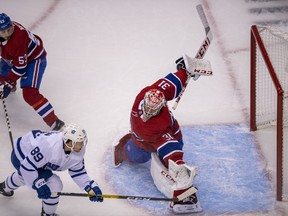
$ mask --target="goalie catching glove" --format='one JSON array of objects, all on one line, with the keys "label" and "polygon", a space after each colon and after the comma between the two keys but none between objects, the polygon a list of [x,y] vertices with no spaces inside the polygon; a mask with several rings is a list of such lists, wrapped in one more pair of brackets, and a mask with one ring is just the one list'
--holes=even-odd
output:
[{"label": "goalie catching glove", "polygon": [[89,186],[88,184],[85,188],[85,191],[88,193],[90,201],[95,202],[103,202],[102,192],[99,187],[97,183],[93,180],[91,182],[90,180]]},{"label": "goalie catching glove", "polygon": [[209,60],[194,58],[192,58],[185,54],[184,56],[176,60],[176,66],[177,70],[184,69],[186,70],[187,74],[191,77],[193,77],[193,80],[196,81],[201,75],[208,76],[212,76],[213,74],[210,62]]}]

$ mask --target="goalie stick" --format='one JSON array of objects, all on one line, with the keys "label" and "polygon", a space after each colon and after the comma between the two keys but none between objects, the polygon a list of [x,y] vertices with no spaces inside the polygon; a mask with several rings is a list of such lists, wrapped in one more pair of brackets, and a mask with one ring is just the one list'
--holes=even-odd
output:
[{"label": "goalie stick", "polygon": [[[135,196],[116,195],[114,195],[102,194],[102,197],[105,198],[120,199],[135,200],[152,201],[161,201],[176,202],[180,200],[177,198],[169,198],[153,197]],[[57,192],[57,195],[63,196],[67,196],[84,197],[89,197],[89,194],[85,193],[73,193],[61,192]]]},{"label": "goalie stick", "polygon": [[[201,4],[200,4],[196,6],[196,8],[200,18],[205,30],[206,36],[201,45],[195,57],[196,58],[202,59],[204,56],[208,48],[212,41],[213,37],[210,27],[205,14],[203,8]],[[191,77],[189,75],[188,77],[185,84],[182,89],[182,90],[176,100],[172,108],[175,110],[176,109],[181,98],[189,82]],[[197,80],[198,77],[199,78],[200,75],[195,75]]]}]

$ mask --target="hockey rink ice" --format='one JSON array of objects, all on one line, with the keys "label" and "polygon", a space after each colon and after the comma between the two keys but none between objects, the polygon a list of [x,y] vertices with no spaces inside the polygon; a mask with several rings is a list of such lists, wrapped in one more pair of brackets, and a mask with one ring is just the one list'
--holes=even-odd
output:
[{"label": "hockey rink ice", "polygon": [[[113,194],[163,197],[154,186],[149,169],[150,163],[138,166],[125,163],[118,168],[111,167],[111,147],[114,139],[120,132],[129,130],[129,120],[131,107],[135,96],[142,88],[175,71],[175,60],[184,54],[194,57],[205,36],[205,32],[196,10],[195,6],[202,3],[214,37],[205,57],[211,63],[214,75],[210,77],[201,77],[196,81],[191,80],[176,110],[172,111],[181,126],[184,137],[184,157],[188,165],[198,166],[199,172],[195,179],[195,185],[199,188],[198,196],[204,211],[193,215],[210,216],[288,216],[288,202],[275,202],[276,187],[275,182],[276,163],[275,137],[274,133],[249,132],[250,100],[250,28],[252,24],[269,24],[281,30],[288,31],[288,0],[95,0],[51,0],[47,1],[31,0],[0,0],[0,11],[4,12],[42,38],[47,52],[47,66],[40,90],[50,101],[59,117],[67,123],[76,123],[86,129],[88,136],[88,143],[85,158],[85,162],[88,173],[99,185],[104,194]],[[132,201],[116,199],[105,199],[103,203],[93,203],[83,197],[61,197],[57,212],[61,216],[172,216],[167,202],[141,201]],[[6,100],[13,138],[19,137],[33,129],[49,130],[40,117],[24,101],[18,83],[18,90],[9,96]],[[39,216],[41,211],[41,201],[37,197],[36,192],[26,187],[22,187],[10,198],[0,196],[0,216]],[[11,145],[3,111],[0,107],[0,143],[1,147],[0,168],[0,182],[14,171],[10,161]],[[64,184],[63,192],[82,192],[66,172],[57,172]],[[172,108],[174,101],[167,104]]]},{"label": "hockey rink ice", "polygon": [[[183,132],[185,159],[186,163],[198,167],[199,173],[195,178],[194,185],[200,189],[197,193],[203,209],[202,214],[252,213],[259,212],[264,212],[273,209],[275,199],[271,185],[267,177],[266,172],[261,162],[261,157],[255,147],[254,141],[248,128],[244,125],[222,125],[198,126],[183,128]],[[106,165],[111,172],[107,172],[107,179],[114,187],[118,194],[127,194],[137,196],[163,197],[156,187],[151,187],[153,180],[150,174],[150,161],[142,165],[133,165],[125,162],[115,169],[111,164],[111,154],[108,154]],[[148,209],[153,214],[161,215],[172,214],[167,208],[168,202],[140,201],[130,201],[135,205]]]}]

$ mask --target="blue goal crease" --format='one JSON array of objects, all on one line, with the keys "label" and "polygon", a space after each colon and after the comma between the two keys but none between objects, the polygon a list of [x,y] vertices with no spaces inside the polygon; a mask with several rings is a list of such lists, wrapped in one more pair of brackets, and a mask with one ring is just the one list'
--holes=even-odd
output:
[{"label": "blue goal crease", "polygon": [[[256,148],[252,135],[246,125],[242,124],[232,124],[230,125],[213,125],[182,128],[184,144],[184,156],[185,162],[189,165],[198,167],[199,171],[194,180],[194,184],[199,190],[197,194],[204,212],[205,213],[221,214],[228,213],[263,212],[273,210],[275,202],[275,195],[266,174],[266,170],[261,164],[261,160]],[[119,194],[138,196],[161,197],[165,197],[157,189],[154,185],[150,172],[150,162],[141,165],[124,163],[119,168],[113,168],[111,155],[113,154],[109,153],[105,161],[107,170],[113,169],[113,172],[107,171],[106,173],[108,181]],[[170,215],[167,202],[141,201],[130,201],[134,204],[154,214],[165,215]]]}]

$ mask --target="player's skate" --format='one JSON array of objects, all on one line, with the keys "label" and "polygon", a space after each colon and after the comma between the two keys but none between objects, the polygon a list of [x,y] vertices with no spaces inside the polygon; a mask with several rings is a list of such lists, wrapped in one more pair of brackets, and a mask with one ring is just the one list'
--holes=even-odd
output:
[{"label": "player's skate", "polygon": [[1,182],[3,183],[0,183],[0,194],[4,195],[2,196],[7,196],[8,197],[13,196],[14,192],[15,191],[5,192],[4,190],[5,186],[5,182]]},{"label": "player's skate", "polygon": [[129,133],[125,135],[117,142],[119,143],[114,143],[117,145],[113,145],[112,153],[113,155],[113,165],[116,167],[120,166],[123,161],[125,158],[125,152],[124,154],[125,148],[124,150],[125,145],[131,137],[131,133]]},{"label": "player's skate", "polygon": [[55,213],[51,214],[48,214],[44,212],[43,207],[42,209],[41,216],[60,216],[60,215]]},{"label": "player's skate", "polygon": [[195,193],[187,197],[180,201],[176,202],[171,202],[169,207],[174,213],[179,214],[186,213],[190,213],[201,212],[202,210],[200,203],[197,198],[196,193]]}]

